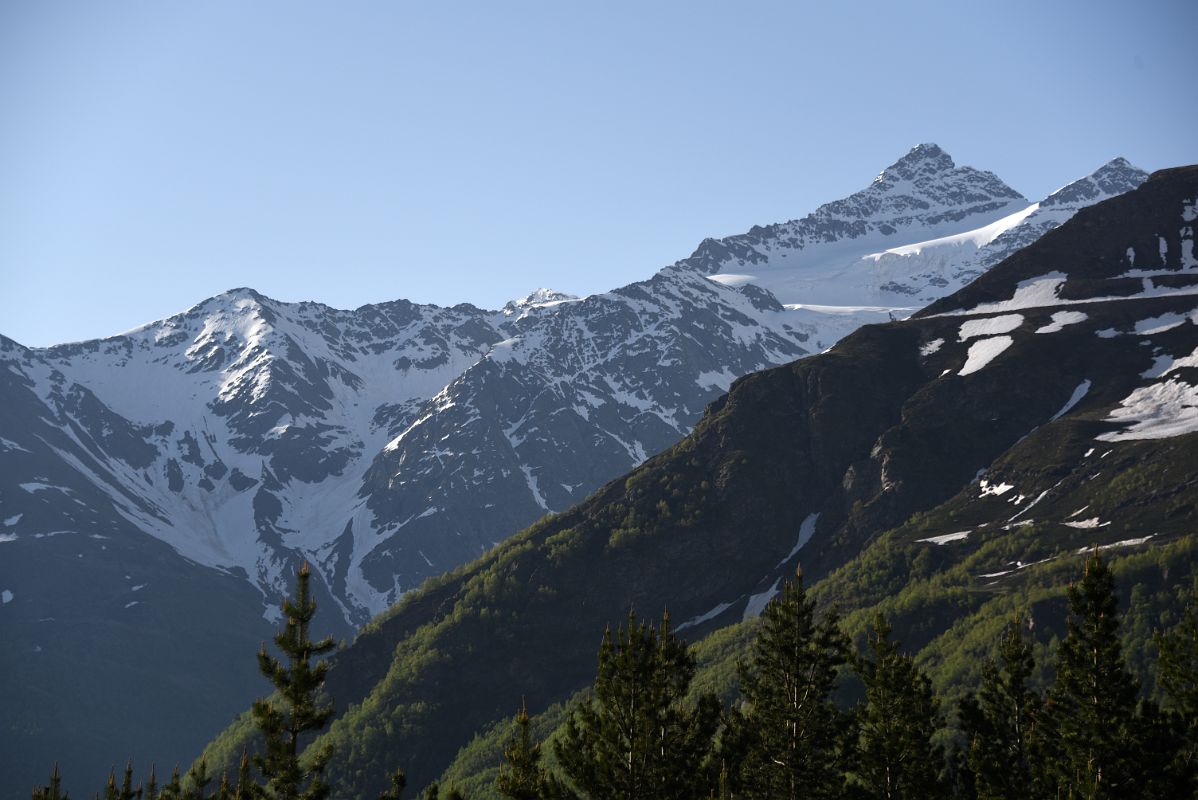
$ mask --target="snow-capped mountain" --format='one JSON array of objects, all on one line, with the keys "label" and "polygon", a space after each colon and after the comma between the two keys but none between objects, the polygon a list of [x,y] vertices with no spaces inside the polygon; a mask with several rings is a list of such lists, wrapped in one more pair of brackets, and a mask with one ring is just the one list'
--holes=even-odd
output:
[{"label": "snow-capped mountain", "polygon": [[[175,316],[108,339],[30,351],[11,343],[5,361],[37,403],[39,418],[54,420],[71,446],[38,441],[21,443],[60,460],[103,497],[111,513],[200,565],[243,572],[273,608],[273,597],[286,586],[285,566],[300,557],[314,561],[348,622],[359,623],[431,574],[451,569],[547,512],[563,510],[688,432],[705,407],[738,376],[824,349],[860,325],[897,316],[948,292],[1090,203],[1138,186],[1146,174],[1119,159],[1033,205],[990,173],[958,166],[936,145],[919,145],[851,197],[825,205],[803,219],[701,244],[693,255],[641,282],[585,299],[541,288],[495,312],[464,304],[444,309],[398,301],[343,312],[317,303],[282,303],[247,289],[232,290]],[[6,452],[2,499],[7,519],[54,495],[20,488],[32,481]],[[26,515],[3,534],[20,539],[47,532]],[[7,438],[20,443],[26,422],[14,417]]]},{"label": "snow-capped mountain", "polygon": [[[106,665],[97,680],[136,680],[146,698],[172,696],[170,672],[188,668],[220,684],[190,706],[221,719],[247,699],[221,693],[254,682],[228,665],[229,654],[260,639],[299,558],[310,560],[320,578],[325,627],[347,632],[432,575],[448,571],[549,512],[563,511],[688,433],[706,408],[740,376],[826,349],[862,324],[905,315],[1068,218],[1078,207],[1138,185],[1145,175],[1119,160],[1033,206],[992,174],[956,165],[935,145],[920,145],[879,175],[868,188],[799,220],[701,244],[694,254],[640,282],[582,299],[542,288],[493,312],[464,304],[445,309],[399,301],[343,311],[316,303],[284,303],[242,288],[211,298],[185,312],[108,339],[31,350],[0,336],[0,617],[16,642],[0,660],[4,673],[42,662],[55,665],[5,682],[33,686],[63,703],[98,703],[88,718],[111,718],[102,696],[80,686],[79,698],[61,691],[86,618],[85,648]],[[228,621],[202,629],[187,646],[173,645],[165,633],[182,618],[214,618]],[[167,722],[148,709],[125,730],[148,736]],[[9,736],[26,736],[45,704],[16,715]],[[142,659],[158,668],[141,676]]]},{"label": "snow-capped mountain", "polygon": [[1120,157],[1033,204],[989,173],[955,165],[950,156],[934,144],[920,145],[878,175],[869,187],[844,199],[824,205],[803,219],[752,230],[746,234],[704,242],[689,261],[727,285],[755,284],[771,291],[783,304],[801,304],[813,312],[844,315],[861,306],[890,308],[901,315],[960,288],[987,269],[1065,221],[1081,208],[1136,188],[1148,175]]}]

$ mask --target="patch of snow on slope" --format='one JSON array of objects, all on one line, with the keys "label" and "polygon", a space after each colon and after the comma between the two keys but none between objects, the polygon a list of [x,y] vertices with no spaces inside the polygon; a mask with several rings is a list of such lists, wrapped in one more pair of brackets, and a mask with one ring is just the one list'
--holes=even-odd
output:
[{"label": "patch of snow on slope", "polygon": [[1087,393],[1091,387],[1092,383],[1088,378],[1076,387],[1068,401],[1065,404],[1049,421],[1055,421],[1070,411]]},{"label": "patch of snow on slope", "polygon": [[996,317],[966,321],[961,326],[959,332],[959,341],[965,341],[974,337],[1008,333],[1018,328],[1023,323],[1023,316],[1018,314],[1010,314]]},{"label": "patch of snow on slope", "polygon": [[1198,431],[1198,388],[1174,379],[1135,389],[1105,420],[1130,425],[1123,430],[1101,434],[1096,439],[1109,442],[1132,440],[1168,438]]},{"label": "patch of snow on slope", "polygon": [[801,524],[798,539],[795,545],[787,556],[779,562],[777,566],[781,566],[794,557],[810,540],[815,530],[820,513],[816,512],[808,515]]},{"label": "patch of snow on slope", "polygon": [[1035,333],[1040,334],[1045,334],[1058,332],[1068,325],[1079,323],[1089,318],[1085,313],[1073,311],[1060,311],[1052,314],[1052,322],[1036,330]]},{"label": "patch of snow on slope", "polygon": [[[1097,546],[1099,551],[1117,548],[1136,546],[1144,544],[1156,536],[1156,534],[1151,534],[1142,537],[1118,541],[1110,544]],[[1077,554],[1085,554],[1092,551],[1093,547],[1084,547],[1077,550]]]},{"label": "patch of snow on slope", "polygon": [[968,537],[971,531],[968,530],[935,536],[917,540],[915,541],[929,543],[941,546],[950,542],[962,540]]},{"label": "patch of snow on slope", "polygon": [[1101,523],[1099,517],[1093,517],[1087,519],[1078,521],[1064,522],[1063,524],[1069,527],[1079,529],[1094,529],[1105,526],[1110,524],[1110,522],[1105,523]]},{"label": "patch of snow on slope", "polygon": [[688,620],[675,628],[675,632],[679,632],[688,628],[693,627],[715,618],[732,606],[734,602],[720,603],[704,614],[694,617]]},{"label": "patch of snow on slope", "polygon": [[0,543],[4,543],[13,542],[17,540],[17,536],[14,534],[0,534]]},{"label": "patch of snow on slope", "polygon": [[0,594],[0,602],[6,604],[12,601],[14,597],[14,595],[12,591],[5,589]]},{"label": "patch of snow on slope", "polygon": [[1013,485],[1005,483],[993,484],[983,478],[979,484],[981,491],[979,497],[991,496],[1000,496],[1014,488]]},{"label": "patch of snow on slope", "polygon": [[1027,207],[982,227],[961,233],[888,249],[882,252],[865,255],[864,259],[877,261],[886,255],[906,256],[919,255],[926,250],[942,247],[958,247],[964,245],[971,245],[975,248],[984,247],[1002,234],[1019,224],[1025,219],[1039,209],[1040,203],[1035,203]]},{"label": "patch of snow on slope", "polygon": [[[971,309],[944,312],[931,317],[966,316],[1024,310],[1047,307],[1081,305],[1169,297],[1198,295],[1198,286],[1189,286],[1178,288],[1166,286],[1158,286],[1146,279],[1143,290],[1133,295],[1110,295],[1076,299],[1064,299],[1059,297],[1059,290],[1068,278],[1061,273],[1056,272],[1020,282],[1011,298],[1007,300],[980,304]],[[1117,334],[1108,329],[1096,333],[1103,338],[1110,338]],[[1169,270],[1159,274],[1172,275],[1182,274],[1177,270]]]},{"label": "patch of snow on slope", "polygon": [[936,339],[921,345],[920,352],[921,356],[927,357],[937,352],[943,345],[945,341],[942,337]]},{"label": "patch of snow on slope", "polygon": [[765,591],[751,596],[746,606],[742,619],[745,620],[759,616],[767,605],[779,592],[781,581],[780,576],[771,587]]},{"label": "patch of snow on slope", "polygon": [[6,527],[13,527],[19,522],[23,515],[21,512],[15,515],[4,520],[3,523]]},{"label": "patch of snow on slope", "polygon": [[1189,316],[1170,312],[1158,316],[1138,321],[1135,326],[1135,333],[1142,335],[1150,335],[1162,333],[1185,324]]},{"label": "patch of snow on slope", "polygon": [[726,392],[737,376],[726,367],[719,372],[713,371],[701,372],[697,377],[696,382],[700,387],[707,388],[717,388]]},{"label": "patch of snow on slope", "polygon": [[976,341],[970,348],[967,355],[967,361],[958,374],[962,376],[974,373],[984,368],[995,358],[1011,346],[1014,340],[1009,336],[997,336]]}]

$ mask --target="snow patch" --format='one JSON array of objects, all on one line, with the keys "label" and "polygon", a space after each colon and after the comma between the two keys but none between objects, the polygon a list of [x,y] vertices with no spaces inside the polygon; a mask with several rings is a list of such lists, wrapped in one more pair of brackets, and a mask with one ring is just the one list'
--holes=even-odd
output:
[{"label": "snow patch", "polygon": [[2,521],[6,527],[13,527],[19,522],[23,515],[23,513],[19,513]]},{"label": "snow patch", "polygon": [[982,339],[971,345],[967,355],[966,363],[957,374],[963,376],[977,372],[984,368],[995,358],[1011,346],[1014,340],[1009,336],[997,336],[989,338]]},{"label": "snow patch", "polygon": [[1014,488],[1013,485],[1005,483],[993,484],[988,481],[983,479],[979,484],[981,491],[979,497],[984,497],[989,495],[996,496],[1000,496]]},{"label": "snow patch", "polygon": [[706,371],[702,372],[696,377],[696,384],[702,388],[714,388],[722,391],[727,392],[731,384],[737,376],[725,366],[721,371]]},{"label": "snow patch", "polygon": [[1130,425],[1123,430],[1106,433],[1097,436],[1097,440],[1113,442],[1117,441],[1168,438],[1198,431],[1198,388],[1173,378],[1165,382],[1135,389],[1107,416],[1106,421]]},{"label": "snow patch", "polygon": [[959,341],[965,341],[974,337],[1008,333],[1015,330],[1023,323],[1023,316],[1018,314],[1011,314],[990,318],[970,320],[962,324],[959,331]]},{"label": "snow patch", "polygon": [[1088,392],[1092,384],[1090,380],[1086,379],[1076,387],[1068,401],[1065,404],[1050,420],[1050,422],[1058,419],[1070,411]]},{"label": "snow patch", "polygon": [[731,602],[718,604],[706,613],[692,618],[681,624],[674,629],[675,632],[679,632],[688,628],[693,627],[715,618],[732,606],[735,601]]},{"label": "snow patch", "polygon": [[1094,529],[1110,525],[1110,522],[1102,523],[1098,517],[1094,517],[1083,520],[1061,523],[1066,526],[1077,529]]},{"label": "snow patch", "polygon": [[[1102,551],[1117,548],[1136,546],[1144,544],[1156,536],[1156,534],[1151,534],[1142,537],[1118,541],[1110,544],[1098,546],[1098,550]],[[1093,551],[1093,547],[1082,547],[1077,550],[1077,554],[1085,554]]]},{"label": "snow patch", "polygon": [[922,357],[927,357],[939,351],[945,341],[943,338],[938,338],[924,344],[920,347],[920,353]]},{"label": "snow patch", "polygon": [[0,603],[7,604],[14,599],[14,595],[12,591],[6,589],[0,592]]},{"label": "snow patch", "polygon": [[1156,317],[1141,320],[1135,324],[1135,333],[1142,335],[1151,335],[1165,332],[1188,322],[1189,316],[1171,312]]},{"label": "snow patch", "polygon": [[776,565],[780,567],[795,556],[810,540],[815,530],[820,513],[816,512],[808,515],[800,525],[799,536],[797,542],[787,556]]},{"label": "snow patch", "polygon": [[1045,334],[1058,332],[1068,325],[1079,323],[1089,318],[1086,313],[1073,311],[1060,311],[1052,314],[1050,323],[1036,330],[1035,334]]},{"label": "snow patch", "polygon": [[771,587],[765,591],[751,596],[748,602],[743,615],[742,620],[746,620],[760,615],[768,603],[778,594],[782,578],[780,576]]},{"label": "snow patch", "polygon": [[925,542],[941,546],[948,543],[965,539],[970,534],[971,530],[962,531],[915,540],[918,542]]}]

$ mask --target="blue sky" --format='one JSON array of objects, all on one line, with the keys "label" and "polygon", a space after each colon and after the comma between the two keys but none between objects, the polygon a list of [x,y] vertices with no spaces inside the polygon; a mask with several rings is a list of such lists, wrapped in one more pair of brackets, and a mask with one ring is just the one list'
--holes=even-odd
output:
[{"label": "blue sky", "polygon": [[169,2],[14,0],[0,5],[0,333],[34,346],[108,335],[180,310],[226,289],[247,284],[279,300],[318,300],[341,308],[394,299],[493,307],[541,285],[581,294],[622,286],[690,253],[699,240],[795,217],[857,189],[916,142],[936,141],[962,163],[988,169],[1034,200],[1120,154],[1147,170],[1198,161],[1192,32],[1198,29],[1198,3],[1179,0],[1128,2],[631,3]]}]

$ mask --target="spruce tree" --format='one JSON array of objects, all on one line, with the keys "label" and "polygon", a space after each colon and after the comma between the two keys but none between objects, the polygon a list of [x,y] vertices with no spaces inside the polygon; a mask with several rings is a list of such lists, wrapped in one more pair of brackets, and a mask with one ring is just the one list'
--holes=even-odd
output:
[{"label": "spruce tree", "polygon": [[1180,732],[1173,770],[1192,796],[1198,796],[1198,583],[1196,583],[1185,606],[1181,620],[1166,634],[1157,634],[1156,639],[1159,653],[1158,670],[1158,682],[1164,695],[1166,705],[1175,717],[1175,725]]},{"label": "spruce tree", "polygon": [[401,800],[403,792],[407,784],[405,773],[401,770],[396,769],[390,776],[391,788],[379,794],[378,800]]},{"label": "spruce tree", "polygon": [[32,793],[32,800],[69,800],[69,794],[62,792],[61,785],[61,777],[59,767],[55,761],[50,778],[50,782],[47,786],[34,789]]},{"label": "spruce tree", "polygon": [[845,740],[849,719],[832,702],[840,667],[846,662],[850,643],[840,629],[835,611],[818,618],[813,600],[806,595],[800,571],[794,583],[786,582],[780,595],[766,606],[748,664],[740,664],[741,689],[746,705],[743,718],[737,717],[745,735],[745,751],[737,778],[744,797],[795,800],[799,798],[831,798],[843,795],[845,776]]},{"label": "spruce tree", "polygon": [[712,696],[702,697],[694,710],[685,709],[682,704],[694,672],[694,660],[685,643],[671,634],[667,615],[657,630],[638,621],[630,612],[626,627],[620,627],[613,638],[610,628],[603,634],[593,698],[579,705],[565,723],[562,739],[554,744],[554,752],[566,776],[583,797],[592,800],[670,800],[705,795],[707,783],[703,768],[718,721],[720,703]]},{"label": "spruce tree", "polygon": [[1137,716],[1138,683],[1129,673],[1123,660],[1118,630],[1119,624],[1113,574],[1096,550],[1087,560],[1081,582],[1068,587],[1069,613],[1066,636],[1055,653],[1055,679],[1046,697],[1042,724],[1036,727],[1038,791],[1046,797],[1069,797],[1078,800],[1098,800],[1102,798],[1132,798],[1141,796],[1141,746]]},{"label": "spruce tree", "polygon": [[254,759],[265,781],[265,795],[272,800],[324,800],[330,789],[321,779],[321,774],[331,755],[329,748],[301,759],[303,740],[325,727],[334,712],[333,705],[320,703],[320,693],[328,667],[327,662],[312,660],[334,649],[334,641],[330,636],[316,643],[310,640],[310,625],[317,606],[310,593],[310,569],[305,561],[298,572],[296,600],[286,599],[282,606],[286,626],[275,636],[275,644],[286,657],[285,662],[269,655],[263,645],[258,654],[260,671],[275,685],[279,701],[268,698],[255,701],[252,711],[255,722],[264,739],[265,752]]},{"label": "spruce tree", "polygon": [[890,639],[891,627],[879,613],[868,637],[870,656],[857,659],[857,670],[865,686],[865,700],[857,709],[859,741],[851,776],[856,796],[884,800],[932,800],[946,795],[940,776],[944,761],[941,748],[933,744],[933,736],[942,725],[938,705],[929,680],[910,657],[900,652],[898,643]]},{"label": "spruce tree", "polygon": [[551,794],[549,776],[541,761],[541,745],[532,743],[530,731],[530,720],[526,707],[523,703],[515,718],[517,729],[504,747],[504,762],[500,767],[496,782],[496,789],[498,793],[513,800],[543,800]]},{"label": "spruce tree", "polygon": [[262,793],[260,788],[251,775],[251,761],[248,755],[243,752],[239,764],[237,782],[232,795],[233,800],[254,800],[260,797]]},{"label": "spruce tree", "polygon": [[156,768],[152,763],[148,778],[146,782],[145,789],[143,796],[143,800],[158,800]]},{"label": "spruce tree", "polygon": [[961,705],[961,723],[968,742],[966,757],[979,800],[1022,800],[1032,796],[1032,759],[1029,743],[1041,703],[1039,696],[1028,685],[1035,668],[1031,644],[1022,636],[1023,620],[1017,615],[1006,627],[998,643],[998,658],[985,663],[980,687],[976,695],[966,699]]}]

